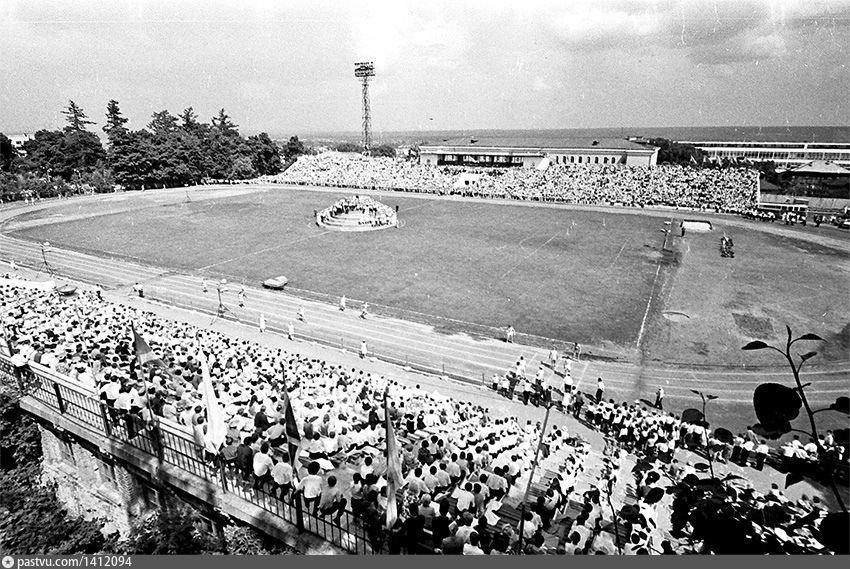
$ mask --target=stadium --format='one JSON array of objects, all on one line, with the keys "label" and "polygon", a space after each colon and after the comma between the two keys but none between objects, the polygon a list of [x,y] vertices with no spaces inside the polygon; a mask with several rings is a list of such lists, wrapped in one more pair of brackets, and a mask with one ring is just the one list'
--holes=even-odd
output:
[{"label": "stadium", "polygon": [[[597,378],[605,378],[605,400],[628,402],[630,413],[652,425],[659,393],[678,419],[685,410],[701,409],[698,392],[713,395],[710,423],[731,432],[753,431],[752,394],[760,383],[787,381],[789,372],[771,353],[740,350],[754,339],[782,345],[787,322],[802,331],[814,330],[827,341],[816,363],[803,372],[812,406],[828,406],[847,391],[847,250],[837,229],[774,226],[739,216],[754,203],[753,177],[744,169],[693,184],[692,173],[677,168],[579,165],[521,168],[508,179],[493,169],[430,166],[332,153],[302,158],[285,173],[244,185],[210,186],[86,197],[4,208],[3,247],[19,266],[102,291],[120,302],[173,317],[167,306],[187,308],[200,328],[262,326],[289,338],[285,350],[313,352],[329,363],[361,354],[352,371],[383,365],[375,393],[389,385],[434,387],[432,405],[447,395],[487,404],[480,408],[506,438],[505,397],[524,405],[518,416],[538,421],[555,406],[559,424],[577,412],[563,385],[568,381],[590,401],[579,427],[608,431],[606,405],[596,406]],[[346,552],[375,553],[391,548],[350,510],[336,509],[339,518],[311,517],[309,508],[300,514],[304,526]],[[348,468],[360,465],[383,438],[357,428],[361,440],[329,453],[309,447],[301,451],[301,467],[322,463],[325,475],[356,485]],[[574,456],[608,450],[581,446],[582,436],[566,425],[547,434],[548,469],[534,486],[544,498],[559,481],[557,461],[569,455],[567,473],[578,467]],[[336,231],[315,212],[322,206],[346,219],[363,199],[399,216],[388,231]],[[295,507],[274,488],[238,486],[236,473],[222,477],[220,487],[287,519],[280,507]],[[188,362],[149,314],[133,321],[158,353],[171,353],[167,366],[178,370]],[[491,533],[525,514],[507,495],[487,517]],[[410,453],[440,427],[430,423],[402,426],[398,436]],[[144,449],[153,443],[142,427],[121,424],[119,437]],[[581,520],[586,507],[568,500],[547,513],[554,519]],[[309,379],[297,354],[284,367],[300,386],[289,397],[301,397]],[[622,439],[624,448],[650,456],[664,455],[637,435]],[[615,550],[619,533],[610,527],[596,532],[595,547]],[[452,483],[438,491],[441,504],[466,499],[462,486]],[[243,416],[233,399],[224,412],[236,441]],[[274,275],[287,275],[283,293],[262,290],[259,283]],[[294,402],[297,430],[303,434],[310,407]],[[699,452],[699,435],[685,434],[682,452]],[[421,553],[428,548],[427,531],[404,551]],[[734,256],[719,253],[719,238],[734,239]],[[216,477],[213,463],[195,462],[196,473]],[[724,445],[716,426],[710,444],[733,451],[739,443]],[[493,458],[508,456],[497,438],[490,438]],[[841,419],[826,416],[823,428],[842,429]],[[558,549],[559,541],[548,533],[539,546]],[[362,307],[360,318],[336,307],[341,296],[353,313]],[[179,425],[164,450],[176,453]],[[475,188],[459,186],[457,180],[475,174]],[[411,501],[409,484],[399,494],[400,505]],[[725,185],[726,193],[706,191],[714,183]],[[39,401],[54,406],[68,394]],[[91,310],[87,296],[75,310]],[[654,539],[671,543],[669,533],[662,532]],[[50,375],[57,391],[67,384]],[[212,368],[220,388],[222,367]],[[505,343],[507,326],[518,333]],[[635,502],[624,490],[623,507]],[[552,366],[552,348],[561,354]]]},{"label": "stadium", "polygon": [[849,555],[850,489],[850,179],[846,56],[845,13],[831,5],[800,3],[776,11],[772,3],[609,3],[437,4],[220,2],[189,2],[80,6],[19,2],[5,9],[0,40],[10,81],[0,93],[0,541],[4,567],[51,563],[128,566],[166,555],[251,555],[239,563],[281,562],[266,555]]}]

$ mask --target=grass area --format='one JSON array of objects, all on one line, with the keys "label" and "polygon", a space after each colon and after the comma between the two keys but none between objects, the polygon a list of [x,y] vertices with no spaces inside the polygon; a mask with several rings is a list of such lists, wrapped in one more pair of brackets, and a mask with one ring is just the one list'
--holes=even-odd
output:
[{"label": "grass area", "polygon": [[[260,188],[251,193],[182,203],[133,195],[124,200],[92,204],[91,212],[101,215],[21,229],[16,235],[77,250],[106,252],[205,276],[255,283],[271,276],[287,275],[291,287],[323,294],[334,300],[341,294],[395,310],[421,312],[442,328],[476,331],[476,326],[503,327],[511,324],[520,332],[605,348],[606,352],[633,355],[638,337],[642,335],[641,353],[648,360],[709,364],[777,363],[764,354],[740,353],[740,346],[756,336],[772,342],[783,335],[785,322],[801,332],[810,331],[846,342],[850,294],[848,252],[717,223],[711,234],[670,234],[664,251],[663,218],[581,210],[509,206],[483,202],[444,201],[392,195],[380,199],[389,206],[399,206],[403,228],[363,233],[333,233],[314,225],[313,212],[348,194]],[[719,237],[725,230],[735,239],[736,258],[720,258]],[[847,358],[837,349],[823,355],[828,359]],[[67,216],[80,215],[77,206],[69,205]],[[667,312],[679,312],[678,318],[666,318]]]}]

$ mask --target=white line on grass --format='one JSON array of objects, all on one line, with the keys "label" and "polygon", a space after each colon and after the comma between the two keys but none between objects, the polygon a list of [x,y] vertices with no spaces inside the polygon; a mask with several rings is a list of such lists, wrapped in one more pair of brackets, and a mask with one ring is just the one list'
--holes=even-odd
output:
[{"label": "white line on grass", "polygon": [[535,254],[560,234],[559,231],[539,247],[527,255],[499,278],[503,278],[517,268],[524,262],[529,258]]},{"label": "white line on grass", "polygon": [[270,247],[249,253],[199,268],[198,271],[201,271],[225,264],[247,257],[267,252],[276,249],[294,244],[321,236],[330,232],[331,231],[324,231],[318,234],[305,237],[289,242],[280,244]]}]

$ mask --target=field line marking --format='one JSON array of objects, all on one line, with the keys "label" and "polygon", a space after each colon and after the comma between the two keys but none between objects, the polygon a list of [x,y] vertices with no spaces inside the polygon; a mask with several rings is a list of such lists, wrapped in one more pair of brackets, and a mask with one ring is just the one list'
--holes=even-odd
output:
[{"label": "field line marking", "polygon": [[614,259],[609,267],[608,266],[609,269],[613,267],[617,261],[620,255],[624,249],[627,243],[625,240],[624,242]]},{"label": "field line marking", "polygon": [[[646,309],[643,317],[636,343],[636,348],[640,349],[641,342],[645,331],[645,327],[657,283],[658,277],[660,273],[661,263],[662,258],[659,258],[655,275],[649,297],[648,298]],[[667,239],[670,233],[670,230],[665,231],[665,236],[662,247],[662,251],[666,249],[666,245]],[[672,227],[673,217],[670,217],[670,227]]]},{"label": "field line marking", "polygon": [[259,254],[283,247],[284,247],[321,236],[330,232],[331,231],[327,230],[315,235],[308,236],[292,241],[245,254],[229,259],[202,267],[196,270],[200,271],[205,270],[231,262],[242,258]]},{"label": "field line marking", "polygon": [[[544,243],[536,249],[527,255],[499,278],[503,278],[517,268],[524,262],[529,258],[535,254],[544,247],[550,242],[558,236],[562,232],[558,232],[555,234]],[[520,246],[522,247],[521,242],[520,241]]]}]

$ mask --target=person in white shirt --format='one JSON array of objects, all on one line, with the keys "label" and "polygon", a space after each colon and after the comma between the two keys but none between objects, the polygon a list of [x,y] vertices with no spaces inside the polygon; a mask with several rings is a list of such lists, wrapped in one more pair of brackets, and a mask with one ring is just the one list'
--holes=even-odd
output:
[{"label": "person in white shirt", "polygon": [[[290,458],[288,453],[284,452],[281,457],[281,461],[274,465],[271,471],[273,482],[272,495],[278,495],[279,499],[284,500],[292,490],[293,469],[290,463]],[[280,490],[279,494],[276,493]]]},{"label": "person in white shirt", "polygon": [[471,511],[474,505],[475,500],[472,492],[473,486],[472,482],[467,482],[462,490],[459,487],[456,494],[457,496],[456,508],[459,515],[464,512]]}]

